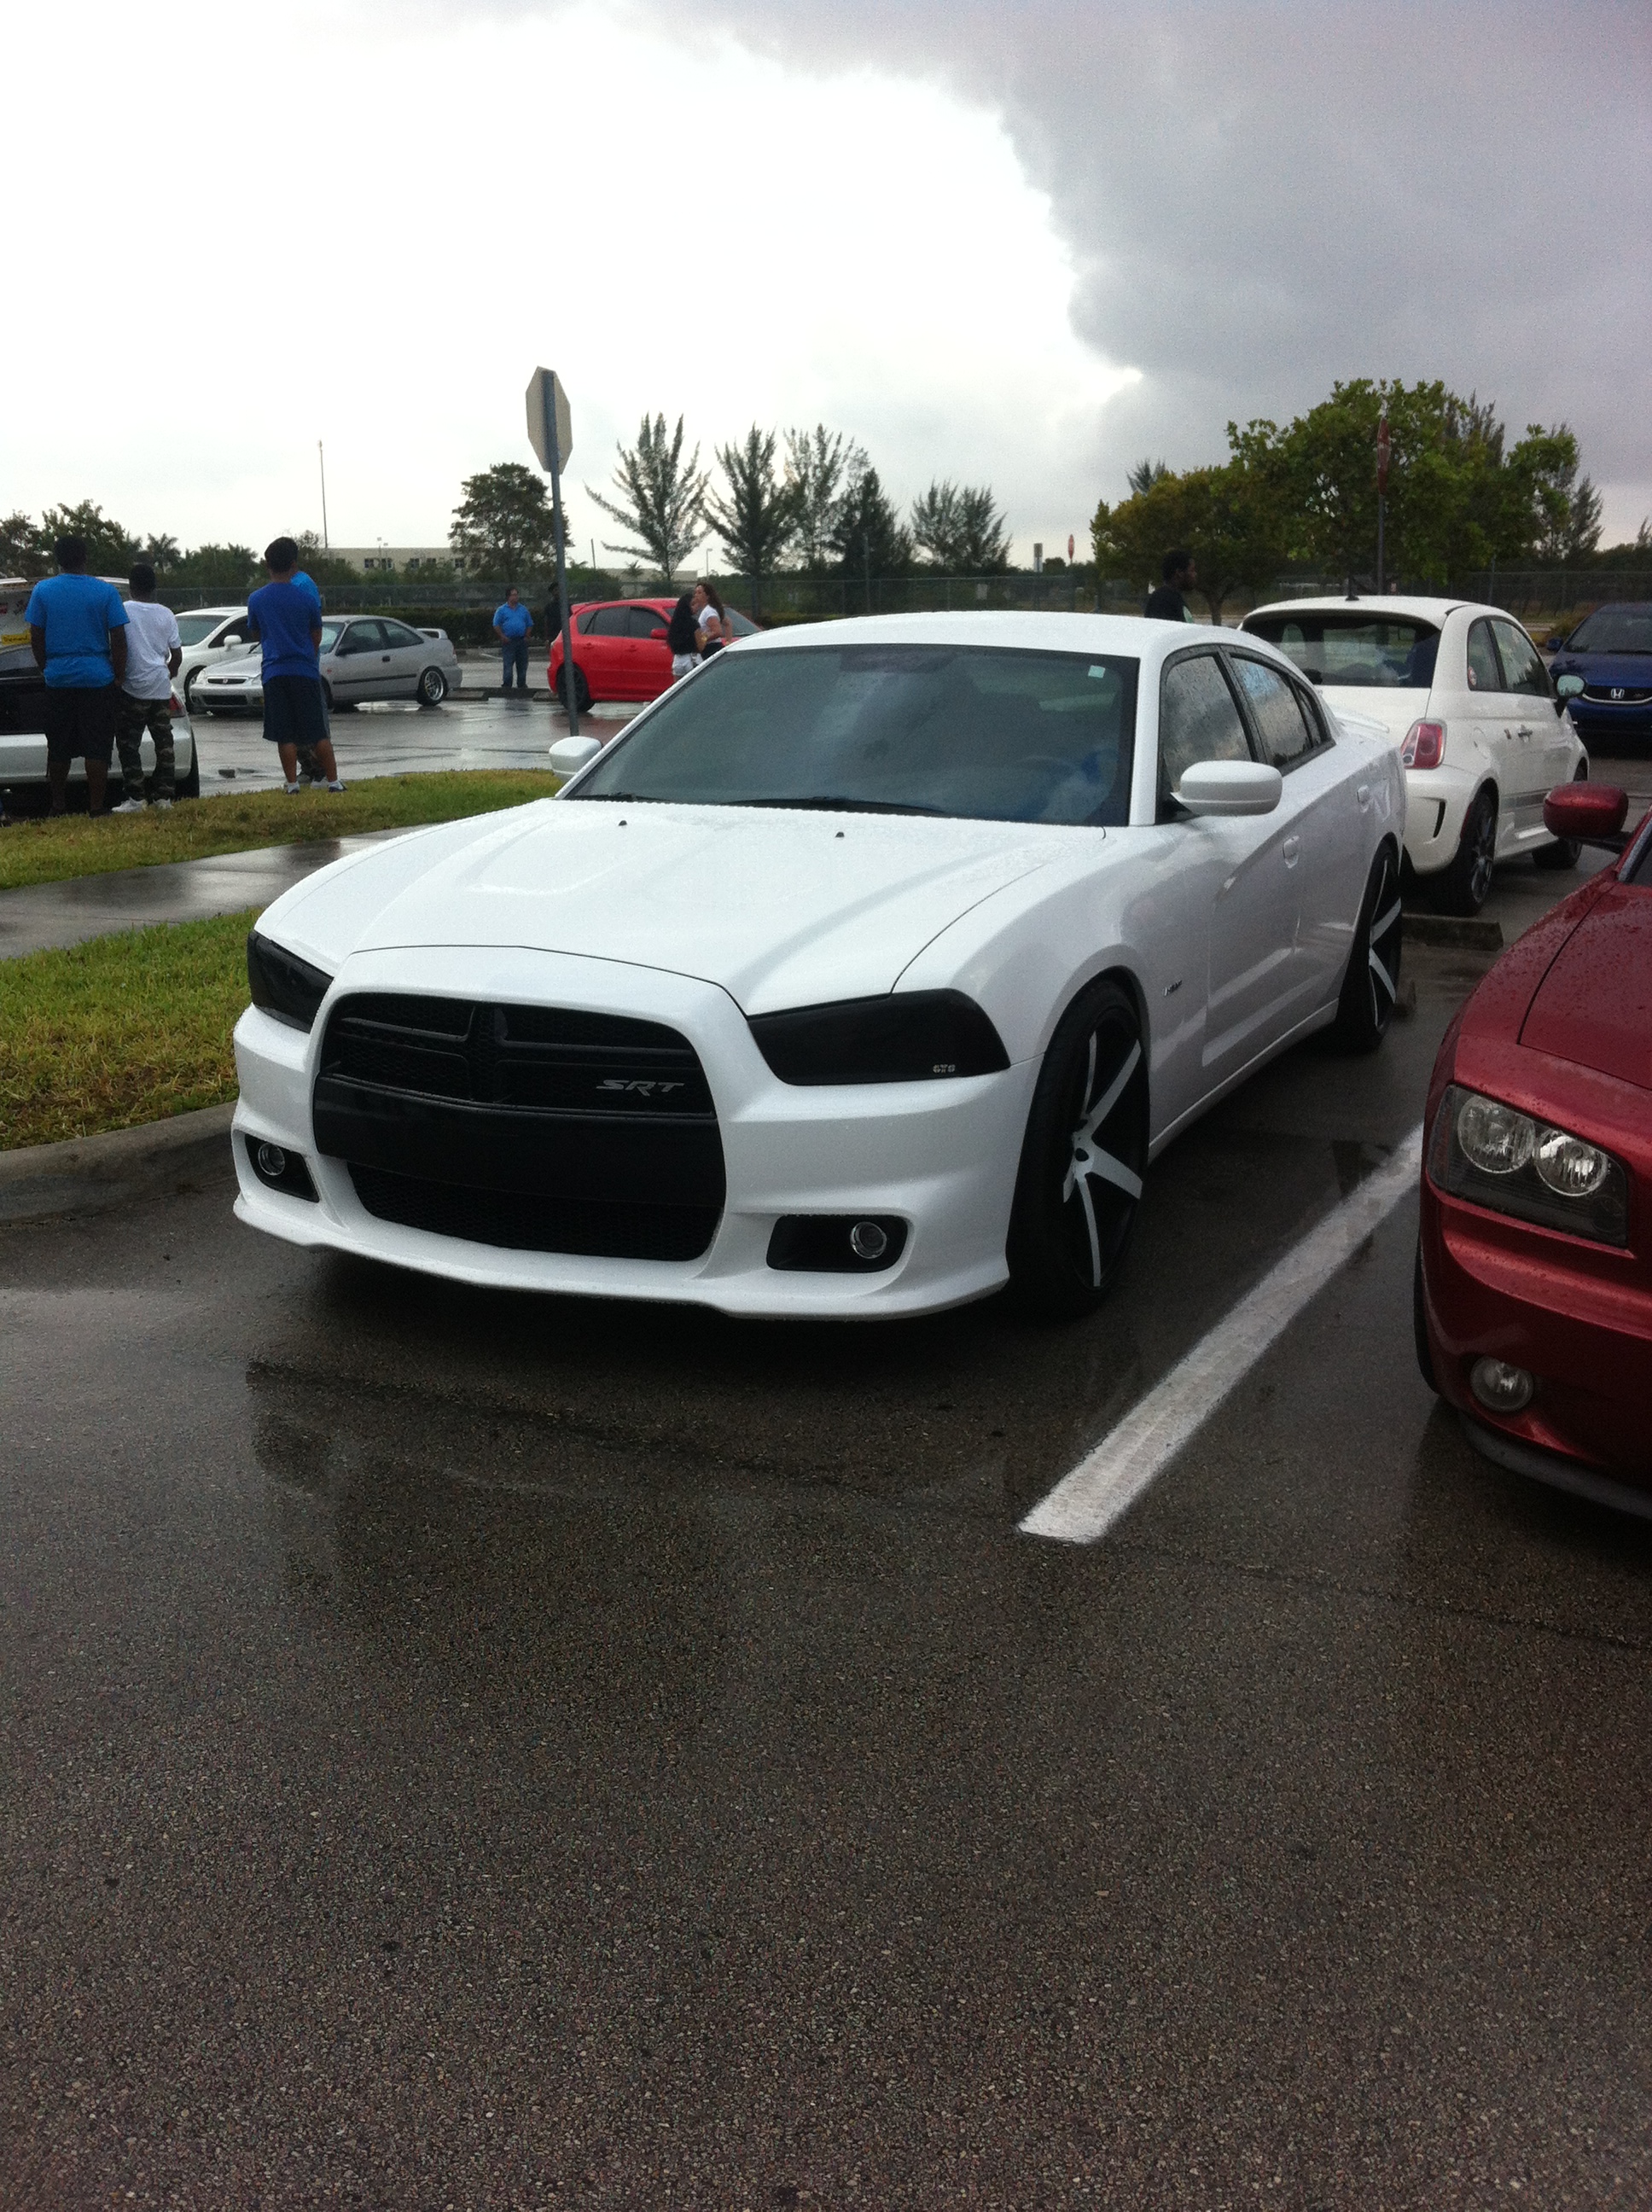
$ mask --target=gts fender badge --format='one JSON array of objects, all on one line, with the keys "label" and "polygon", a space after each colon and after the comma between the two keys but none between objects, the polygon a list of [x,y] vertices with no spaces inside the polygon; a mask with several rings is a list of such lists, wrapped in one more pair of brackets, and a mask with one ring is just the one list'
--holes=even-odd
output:
[{"label": "gts fender badge", "polygon": [[599,1081],[596,1087],[603,1091],[632,1093],[647,1097],[658,1093],[663,1097],[683,1086],[682,1082],[647,1079],[607,1079]]}]

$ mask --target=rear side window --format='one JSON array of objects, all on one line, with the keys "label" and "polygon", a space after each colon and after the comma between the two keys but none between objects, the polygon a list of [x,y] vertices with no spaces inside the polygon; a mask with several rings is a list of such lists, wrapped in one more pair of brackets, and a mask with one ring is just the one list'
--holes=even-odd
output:
[{"label": "rear side window", "polygon": [[1467,643],[1467,686],[1473,692],[1497,693],[1503,690],[1503,678],[1493,641],[1491,622],[1480,617],[1471,625]]},{"label": "rear side window", "polygon": [[1235,698],[1216,654],[1206,653],[1180,659],[1166,668],[1162,683],[1159,744],[1159,793],[1161,801],[1171,798],[1187,768],[1200,761],[1250,759],[1252,756],[1246,730]]},{"label": "rear side window", "polygon": [[1552,697],[1548,677],[1534,647],[1521,628],[1511,621],[1497,621],[1492,624],[1503,672],[1504,688],[1508,692],[1547,699]]},{"label": "rear side window", "polygon": [[655,630],[663,630],[666,628],[668,617],[656,610],[644,605],[630,609],[629,635],[635,639],[649,640]]},{"label": "rear side window", "polygon": [[1306,756],[1319,741],[1318,729],[1309,725],[1294,688],[1279,672],[1246,657],[1235,655],[1232,664],[1257,731],[1264,759],[1282,771]]},{"label": "rear side window", "polygon": [[599,636],[623,637],[631,635],[630,625],[631,608],[624,605],[602,607],[595,611],[585,626],[586,634]]}]

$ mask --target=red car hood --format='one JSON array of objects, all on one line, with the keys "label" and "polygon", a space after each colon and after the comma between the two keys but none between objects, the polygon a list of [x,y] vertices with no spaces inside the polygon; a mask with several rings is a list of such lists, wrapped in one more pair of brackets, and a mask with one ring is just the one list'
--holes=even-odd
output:
[{"label": "red car hood", "polygon": [[1518,1036],[1521,1045],[1652,1091],[1652,891],[1613,882],[1592,904],[1552,959],[1536,991]]}]

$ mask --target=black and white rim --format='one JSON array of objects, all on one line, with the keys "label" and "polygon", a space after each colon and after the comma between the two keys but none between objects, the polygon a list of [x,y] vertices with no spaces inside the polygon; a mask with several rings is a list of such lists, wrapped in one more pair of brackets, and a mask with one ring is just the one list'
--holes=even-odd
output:
[{"label": "black and white rim", "polygon": [[1380,859],[1367,935],[1367,986],[1372,1024],[1379,1031],[1388,1022],[1396,1000],[1401,934],[1401,903],[1398,871],[1391,854],[1385,848]]},{"label": "black and white rim", "polygon": [[1485,799],[1477,801],[1468,832],[1473,840],[1469,887],[1476,905],[1483,904],[1491,888],[1495,859],[1496,817],[1492,808]]},{"label": "black and white rim", "polygon": [[438,671],[427,670],[421,679],[420,694],[427,704],[440,704],[446,696],[446,686],[445,679]]},{"label": "black and white rim", "polygon": [[1141,1176],[1120,1153],[1133,1149],[1139,1118],[1135,1085],[1144,1060],[1140,1040],[1111,1027],[1090,1034],[1078,1121],[1071,1134],[1071,1149],[1062,1188],[1063,1212],[1076,1262],[1094,1288],[1101,1288],[1131,1221],[1143,1188]]}]

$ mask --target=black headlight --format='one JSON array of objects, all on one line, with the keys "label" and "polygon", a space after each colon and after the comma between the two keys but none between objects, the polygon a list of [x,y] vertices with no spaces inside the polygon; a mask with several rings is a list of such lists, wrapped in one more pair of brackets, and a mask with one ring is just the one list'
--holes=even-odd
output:
[{"label": "black headlight", "polygon": [[1430,1151],[1429,1172],[1438,1188],[1483,1206],[1586,1239],[1621,1247],[1628,1243],[1627,1176],[1620,1162],[1597,1146],[1491,1098],[1453,1085],[1448,1088],[1436,1119]]},{"label": "black headlight", "polygon": [[750,1018],[750,1028],[767,1064],[781,1081],[796,1085],[817,1085],[914,1081],[984,1074],[1008,1068],[1009,1058],[991,1019],[962,992],[945,990],[882,996],[823,1004]]},{"label": "black headlight", "polygon": [[255,931],[248,934],[246,947],[248,978],[252,1003],[274,1018],[307,1032],[333,978]]}]

